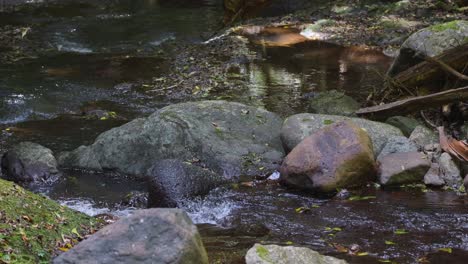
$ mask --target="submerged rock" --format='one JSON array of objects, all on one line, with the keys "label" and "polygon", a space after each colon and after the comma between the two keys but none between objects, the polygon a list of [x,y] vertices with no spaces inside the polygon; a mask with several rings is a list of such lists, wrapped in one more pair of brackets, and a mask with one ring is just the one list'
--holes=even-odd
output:
[{"label": "submerged rock", "polygon": [[425,28],[411,35],[401,46],[399,55],[395,60],[388,72],[388,76],[394,76],[403,71],[423,61],[423,56],[428,56],[433,57],[441,54],[447,50],[460,46],[468,41],[468,21],[458,20]]},{"label": "submerged rock", "polygon": [[420,123],[416,119],[403,116],[394,116],[389,118],[384,122],[398,128],[402,131],[405,136],[409,137],[413,131]]},{"label": "submerged rock", "polygon": [[57,167],[57,162],[51,150],[35,143],[29,142],[22,142],[12,148],[6,153],[3,155],[1,163],[2,172],[5,178],[16,182],[37,183],[47,182],[46,183],[57,181],[59,174]]},{"label": "submerged rock", "polygon": [[422,182],[426,173],[430,169],[431,164],[427,157],[423,153],[415,152],[408,152],[404,153],[395,153],[387,155],[379,160],[379,183],[385,186],[398,185]]},{"label": "submerged rock", "polygon": [[341,116],[303,113],[304,114],[298,114],[287,118],[284,123],[281,132],[281,138],[285,146],[288,150],[292,150],[296,146],[305,138],[326,126],[334,123],[347,120],[351,121],[358,126],[366,131],[372,140],[374,153],[377,156],[380,152],[390,137],[395,136],[403,136],[402,132],[399,129],[387,124],[367,120],[359,118],[350,118]]},{"label": "submerged rock", "polygon": [[426,185],[435,186],[442,186],[446,183],[445,182],[440,176],[440,168],[439,164],[435,163],[432,163],[430,168],[428,172],[425,174],[424,178],[424,182]]},{"label": "submerged rock", "polygon": [[203,264],[208,263],[208,258],[197,229],[185,212],[179,209],[148,209],[136,211],[130,216],[119,220],[113,224],[105,227],[89,238],[83,241],[73,248],[54,259],[52,263],[57,264],[83,264],[94,263],[107,264],[146,263]]},{"label": "submerged rock", "polygon": [[338,188],[342,188],[362,185],[375,179],[375,164],[371,141],[366,132],[351,122],[345,121],[328,126],[318,131],[312,135],[306,138],[293,149],[286,157],[280,169],[281,175],[281,182],[289,186],[302,189],[323,192],[333,192]]},{"label": "submerged rock", "polygon": [[315,97],[310,100],[309,107],[309,111],[313,113],[326,114],[337,115],[352,116],[360,107],[359,103],[353,99],[353,98],[335,90],[330,91],[322,92]]},{"label": "submerged rock", "polygon": [[406,137],[399,136],[397,137],[393,137],[389,138],[385,146],[377,158],[377,160],[379,160],[385,156],[389,154],[396,153],[400,153],[417,151],[418,149],[416,145]]},{"label": "submerged rock", "polygon": [[321,255],[321,254],[308,248],[302,247],[287,246],[269,245],[264,245],[256,244],[250,249],[249,249],[245,258],[246,264],[287,264],[291,263],[298,264],[346,264],[346,261],[334,257]]},{"label": "submerged rock", "polygon": [[109,169],[136,175],[145,175],[148,169],[158,161],[164,159],[199,160],[215,172],[228,178],[237,177],[241,175],[266,175],[278,168],[284,153],[280,138],[280,132],[282,121],[278,116],[270,112],[238,103],[223,101],[202,101],[170,105],[157,111],[147,118],[136,119],[122,126],[110,130],[99,135],[94,143],[89,146],[82,146],[71,152],[62,154],[59,158],[59,163],[63,166],[99,170]]},{"label": "submerged rock", "polygon": [[427,145],[434,144],[439,142],[439,140],[436,134],[431,130],[424,126],[420,125],[415,128],[411,134],[409,138],[412,141],[418,145],[418,147],[423,148]]},{"label": "submerged rock", "polygon": [[439,159],[439,163],[441,175],[442,179],[445,181],[446,185],[447,185],[456,189],[462,185],[462,176],[459,169],[449,154],[445,152],[446,153],[442,153]]},{"label": "submerged rock", "polygon": [[148,186],[149,192],[148,207],[176,207],[180,201],[202,195],[206,195],[211,190],[227,182],[226,178],[213,172],[208,169],[202,168],[195,165],[177,160],[174,159],[158,161],[148,172]]}]

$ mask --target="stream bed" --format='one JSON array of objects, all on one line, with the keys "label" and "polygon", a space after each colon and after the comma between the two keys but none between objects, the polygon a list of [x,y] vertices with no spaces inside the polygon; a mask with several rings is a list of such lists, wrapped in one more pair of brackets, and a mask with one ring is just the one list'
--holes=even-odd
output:
[{"label": "stream bed", "polygon": [[[56,151],[70,150],[82,145],[90,144],[100,133],[134,118],[148,115],[158,109],[177,101],[152,96],[137,88],[167,73],[170,61],[161,55],[162,44],[169,41],[199,45],[205,40],[202,35],[216,30],[222,17],[222,8],[217,1],[166,1],[141,1],[118,1],[112,5],[74,4],[26,9],[21,12],[0,14],[0,25],[34,26],[28,37],[41,45],[43,51],[38,58],[26,58],[12,64],[0,62],[0,154],[19,141],[34,141]],[[382,191],[371,186],[357,195],[371,198],[364,200],[334,199],[322,199],[287,190],[274,183],[257,182],[252,186],[234,186],[215,190],[207,196],[193,201],[187,201],[181,206],[198,225],[211,260],[215,263],[242,263],[246,250],[257,242],[306,246],[323,253],[347,259],[351,263],[378,263],[389,260],[399,263],[413,263],[427,261],[431,263],[465,263],[468,258],[468,198],[451,192],[418,189]],[[392,60],[379,52],[358,47],[346,48],[324,42],[312,41],[288,47],[250,47],[263,57],[247,64],[241,72],[247,82],[241,91],[209,94],[204,99],[227,99],[265,108],[284,117],[307,111],[307,100],[317,92],[335,89],[344,92],[362,103],[373,89],[382,85],[382,76]],[[110,173],[96,174],[80,171],[65,171],[65,180],[45,188],[33,189],[77,210],[93,215],[109,213],[121,216],[129,214],[134,208],[122,202],[130,192],[145,192],[145,183],[129,178],[116,177]],[[117,113],[122,119],[85,119],[80,114],[87,108],[100,108]],[[342,247],[348,247],[358,244],[361,252],[368,252],[364,257],[339,252]],[[444,248],[452,248],[452,253],[444,252]],[[404,229],[406,234],[397,234],[399,229]]]}]

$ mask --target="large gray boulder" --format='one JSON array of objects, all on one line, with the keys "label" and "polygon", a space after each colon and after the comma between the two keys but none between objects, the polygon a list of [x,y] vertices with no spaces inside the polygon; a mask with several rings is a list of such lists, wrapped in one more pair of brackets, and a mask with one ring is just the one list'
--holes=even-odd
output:
[{"label": "large gray boulder", "polygon": [[187,199],[193,198],[197,196],[206,195],[211,190],[221,185],[227,181],[222,175],[219,175],[206,168],[199,167],[190,163],[174,159],[159,161],[152,167],[148,171],[148,189],[149,193],[148,202],[148,207],[177,207],[178,203]]},{"label": "large gray boulder", "polygon": [[395,136],[403,136],[402,132],[399,129],[387,124],[381,123],[359,118],[351,118],[342,116],[315,114],[304,113],[291,116],[286,119],[281,130],[281,138],[287,150],[291,150],[305,138],[326,126],[336,122],[348,120],[352,122],[367,132],[372,140],[374,153],[377,156],[387,142],[388,138]]},{"label": "large gray boulder", "polygon": [[388,72],[388,76],[394,76],[403,71],[423,61],[423,56],[433,57],[441,54],[445,51],[462,45],[468,41],[468,21],[462,20],[458,20],[442,24],[435,25],[421,30],[410,36],[401,46],[399,54],[392,65]]},{"label": "large gray boulder", "polygon": [[1,167],[4,178],[17,182],[30,183],[51,183],[58,179],[59,173],[57,166],[57,162],[51,150],[35,143],[29,142],[22,142],[12,148],[2,156]]},{"label": "large gray boulder", "polygon": [[208,258],[197,229],[185,212],[179,209],[148,209],[136,211],[129,217],[123,218],[112,224],[105,227],[67,252],[60,255],[51,262],[55,264],[124,264],[131,263],[164,264],[168,263],[181,264],[208,264]]},{"label": "large gray boulder", "polygon": [[60,165],[68,167],[74,167],[98,170],[108,169],[136,175],[144,175],[150,167],[158,161],[163,159],[198,160],[215,172],[228,178],[232,178],[241,175],[261,175],[269,173],[278,168],[284,154],[280,138],[280,132],[282,121],[278,116],[270,112],[238,103],[223,101],[203,101],[177,104],[168,106],[159,110],[148,117],[134,120],[122,126],[110,130],[99,135],[93,144],[89,146],[82,146],[71,152],[62,154],[59,158]]},{"label": "large gray boulder", "polygon": [[365,131],[349,121],[344,121],[326,127],[306,138],[293,149],[286,157],[280,169],[281,174],[280,179],[282,183],[288,186],[309,191],[325,193],[336,191],[337,188],[345,188],[364,185],[370,181],[375,180],[376,170],[376,166],[371,141],[368,135]]},{"label": "large gray boulder", "polygon": [[315,251],[308,248],[302,247],[289,246],[267,245],[255,244],[252,248],[248,250],[245,259],[247,264],[292,264],[290,263],[299,264],[346,264],[346,261],[334,257],[321,255],[321,254]]}]

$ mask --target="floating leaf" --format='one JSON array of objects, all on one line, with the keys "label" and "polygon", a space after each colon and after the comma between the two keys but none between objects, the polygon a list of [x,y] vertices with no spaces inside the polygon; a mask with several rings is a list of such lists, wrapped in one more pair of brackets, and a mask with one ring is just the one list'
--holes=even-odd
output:
[{"label": "floating leaf", "polygon": [[321,206],[319,205],[313,205],[310,207],[315,208],[319,208]]},{"label": "floating leaf", "polygon": [[438,250],[443,252],[452,253],[452,248],[439,248]]},{"label": "floating leaf", "polygon": [[310,209],[306,207],[298,207],[300,208],[296,208],[295,211],[297,213],[304,213],[310,211]]},{"label": "floating leaf", "polygon": [[342,229],[338,227],[335,227],[331,230],[335,231],[339,231],[337,232],[342,231]]},{"label": "floating leaf", "polygon": [[360,252],[355,255],[360,256],[366,256],[370,254],[367,252]]},{"label": "floating leaf", "polygon": [[61,247],[58,249],[64,252],[66,252],[70,249],[65,247]]},{"label": "floating leaf", "polygon": [[104,116],[99,119],[101,120],[105,120],[109,119],[105,116]]},{"label": "floating leaf", "polygon": [[395,245],[396,243],[392,241],[386,240],[385,243],[387,245]]},{"label": "floating leaf", "polygon": [[394,232],[394,234],[399,235],[407,234],[409,232],[404,229],[396,229]]},{"label": "floating leaf", "polygon": [[362,196],[364,197],[358,196],[352,196],[347,200],[352,201],[358,201],[365,200],[374,199],[377,197],[375,196]]},{"label": "floating leaf", "polygon": [[379,259],[378,261],[382,263],[393,263],[389,260],[385,259]]},{"label": "floating leaf", "polygon": [[288,241],[287,240],[286,245],[292,245],[294,243],[292,241]]},{"label": "floating leaf", "polygon": [[334,123],[334,121],[330,120],[325,120],[322,122],[326,125],[329,125]]}]

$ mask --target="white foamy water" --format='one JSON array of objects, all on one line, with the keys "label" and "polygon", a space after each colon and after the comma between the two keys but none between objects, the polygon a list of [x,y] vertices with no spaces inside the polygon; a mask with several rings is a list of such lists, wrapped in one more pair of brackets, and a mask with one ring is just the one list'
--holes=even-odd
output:
[{"label": "white foamy water", "polygon": [[128,216],[132,214],[132,212],[136,210],[136,208],[128,208],[111,210],[111,209],[104,207],[99,207],[92,201],[84,199],[68,199],[66,200],[59,201],[60,205],[66,206],[72,209],[83,213],[90,216],[95,216],[101,214],[111,214],[120,217]]},{"label": "white foamy water", "polygon": [[181,204],[180,208],[186,211],[194,223],[199,224],[205,223],[212,224],[221,224],[226,218],[230,216],[233,211],[238,207],[234,201],[230,200],[227,196],[227,192],[220,193],[219,190],[215,190],[206,197],[192,200],[187,200]]},{"label": "white foamy water", "polygon": [[[224,222],[238,206],[235,202],[226,197],[229,193],[216,190],[212,193],[205,197],[192,200],[182,201],[179,207],[185,211],[186,211],[189,216],[195,224],[202,224],[202,223],[218,225]],[[130,208],[112,209],[96,205],[93,201],[86,199],[75,198],[73,199],[59,200],[58,202],[62,205],[91,216],[95,216],[101,214],[111,214],[119,217],[123,217],[131,215],[133,211],[137,210],[139,208]]]}]

